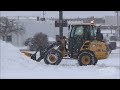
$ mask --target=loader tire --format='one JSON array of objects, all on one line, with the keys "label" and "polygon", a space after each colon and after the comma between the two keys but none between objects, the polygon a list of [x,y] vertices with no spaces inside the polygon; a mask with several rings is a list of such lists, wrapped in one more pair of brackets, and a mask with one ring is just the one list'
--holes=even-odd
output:
[{"label": "loader tire", "polygon": [[96,65],[98,61],[96,57],[95,58],[95,63],[94,61],[93,65]]},{"label": "loader tire", "polygon": [[57,50],[49,50],[45,55],[44,60],[45,64],[55,65],[59,65],[62,59],[62,54]]},{"label": "loader tire", "polygon": [[81,66],[94,65],[98,62],[96,61],[94,53],[90,51],[86,50],[87,51],[81,51],[78,57],[78,64]]}]

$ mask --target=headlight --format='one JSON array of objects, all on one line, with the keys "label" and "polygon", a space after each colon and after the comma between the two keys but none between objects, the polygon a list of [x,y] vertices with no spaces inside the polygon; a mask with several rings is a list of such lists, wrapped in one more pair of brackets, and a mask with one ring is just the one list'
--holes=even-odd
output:
[{"label": "headlight", "polygon": [[95,47],[97,45],[93,44],[92,47]]}]

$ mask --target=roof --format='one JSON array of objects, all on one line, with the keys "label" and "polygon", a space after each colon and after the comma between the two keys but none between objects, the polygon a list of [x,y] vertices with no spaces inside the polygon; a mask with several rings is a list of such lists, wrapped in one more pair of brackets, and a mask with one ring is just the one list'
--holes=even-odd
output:
[{"label": "roof", "polygon": [[70,22],[69,25],[97,25],[93,23],[88,23],[78,22]]},{"label": "roof", "polygon": [[94,25],[95,27],[95,24],[87,23],[75,23],[73,24],[69,24],[72,25]]}]

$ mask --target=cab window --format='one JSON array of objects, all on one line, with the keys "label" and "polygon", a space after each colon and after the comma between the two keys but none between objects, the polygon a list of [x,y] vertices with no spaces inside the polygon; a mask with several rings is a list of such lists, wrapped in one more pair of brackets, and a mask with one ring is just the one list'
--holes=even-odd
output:
[{"label": "cab window", "polygon": [[83,26],[77,26],[75,30],[75,36],[78,36],[83,35]]},{"label": "cab window", "polygon": [[92,25],[90,29],[91,33],[91,36],[96,36],[96,31],[97,31],[95,27],[93,26]]}]

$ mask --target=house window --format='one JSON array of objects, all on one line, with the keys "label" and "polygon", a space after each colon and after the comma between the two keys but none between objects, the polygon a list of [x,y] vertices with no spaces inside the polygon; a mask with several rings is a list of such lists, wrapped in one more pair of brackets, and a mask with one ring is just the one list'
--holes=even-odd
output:
[{"label": "house window", "polygon": [[12,36],[10,34],[8,37],[7,35],[6,41],[8,42],[12,42]]}]

